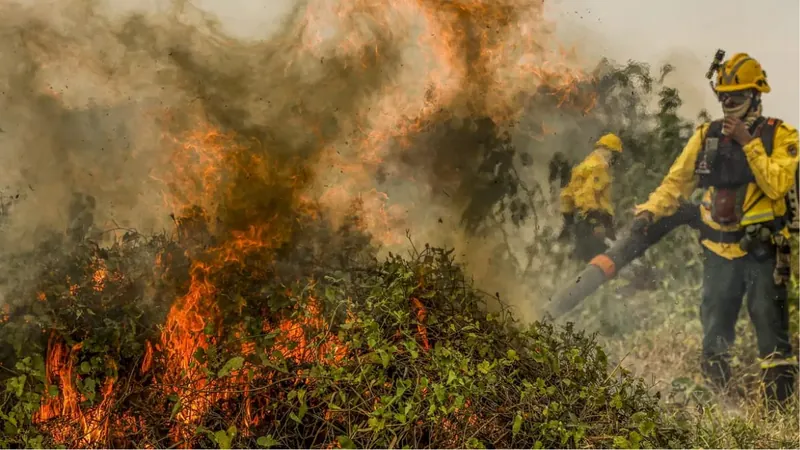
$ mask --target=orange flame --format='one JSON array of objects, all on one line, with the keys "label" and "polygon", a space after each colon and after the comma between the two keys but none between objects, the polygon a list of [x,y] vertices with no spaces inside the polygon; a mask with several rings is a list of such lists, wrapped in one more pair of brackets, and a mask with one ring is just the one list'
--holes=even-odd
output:
[{"label": "orange flame", "polygon": [[[333,53],[357,56],[357,67],[349,68],[357,76],[391,58],[364,27],[352,26],[355,17],[370,16],[374,26],[393,31],[393,38],[406,40],[415,64],[399,65],[396,79],[381,86],[344,126],[345,142],[323,142],[313,160],[317,184],[310,188],[301,173],[281,173],[281,184],[290,184],[292,214],[317,218],[318,208],[325,208],[335,223],[356,210],[359,226],[381,244],[392,245],[403,241],[408,205],[400,205],[376,181],[378,171],[386,168],[391,153],[409,149],[413,138],[431,124],[453,117],[482,116],[506,128],[515,125],[538,95],[538,88],[565,108],[577,94],[578,84],[588,78],[574,63],[574,55],[552,44],[550,26],[543,18],[543,2],[524,0],[395,0],[387,3],[370,0],[354,0],[346,2],[324,2],[307,10],[300,38],[306,53],[317,59]],[[255,368],[249,363],[222,380],[210,377],[195,356],[221,340],[222,313],[218,303],[219,279],[231,265],[245,266],[251,257],[264,261],[291,238],[291,220],[279,211],[250,216],[233,179],[254,177],[263,181],[284,168],[276,168],[234,134],[222,131],[202,120],[188,135],[166,134],[171,164],[159,178],[165,185],[164,200],[170,210],[183,213],[176,220],[178,238],[191,262],[189,286],[185,294],[174,300],[158,343],[147,342],[140,373],[154,372],[154,361],[163,361],[163,391],[178,397],[180,404],[171,436],[177,443],[189,446],[196,425],[216,402],[226,399],[240,386],[245,393],[244,428],[254,425],[265,413],[257,409],[245,372]],[[82,343],[69,348],[53,334],[48,345],[46,383],[59,387],[59,396],[46,395],[35,418],[38,424],[59,417],[75,420],[86,445],[103,444],[109,437],[110,413],[116,380],[110,376],[102,386],[100,403],[82,412],[74,368]],[[298,364],[319,361],[334,365],[345,359],[349,349],[334,336],[327,335],[319,300],[311,295],[302,310],[298,304],[290,318],[264,320],[263,332],[280,331],[271,350]],[[100,292],[119,274],[110,272],[103,261],[96,261],[90,274],[92,290]],[[418,298],[410,298],[422,346],[428,350],[427,310]],[[158,254],[154,263],[156,276],[165,277],[171,254]],[[238,328],[242,355],[252,356],[257,349]],[[527,132],[533,137],[555,132],[546,122]],[[232,209],[245,218],[235,226],[223,221]],[[79,295],[79,284],[67,280],[71,296]],[[321,124],[306,124],[310,133],[320,135]],[[593,98],[576,105],[585,111],[593,107]],[[135,424],[135,419],[121,416],[114,423]],[[273,374],[260,368],[257,376],[270,380]],[[330,25],[337,30],[328,35],[322,32]],[[313,330],[321,338],[311,339],[308,330]],[[305,122],[303,118],[291,117],[287,121]],[[39,300],[46,301],[46,294],[38,293]],[[62,430],[60,440],[70,437]],[[342,36],[341,29],[353,31]]]},{"label": "orange flame", "polygon": [[[34,413],[33,422],[43,424],[54,418],[63,417],[79,425],[75,427],[47,427],[57,442],[77,441],[86,446],[101,445],[107,440],[109,429],[110,407],[113,401],[113,387],[116,380],[112,377],[107,377],[101,390],[102,401],[84,412],[79,403],[86,400],[76,389],[74,368],[83,343],[74,344],[69,350],[55,333],[51,333],[48,345],[46,368],[46,386],[58,387],[59,395],[51,395],[49,388],[43,397],[41,407]],[[114,363],[109,361],[111,368],[115,369]]]}]

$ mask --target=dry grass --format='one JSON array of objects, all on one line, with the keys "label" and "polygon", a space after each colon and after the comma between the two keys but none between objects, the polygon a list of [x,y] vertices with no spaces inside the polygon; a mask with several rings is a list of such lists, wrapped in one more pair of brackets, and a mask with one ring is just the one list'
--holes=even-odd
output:
[{"label": "dry grass", "polygon": [[647,319],[641,323],[641,328],[628,334],[600,337],[612,361],[617,361],[634,375],[644,378],[653,391],[661,392],[663,404],[697,422],[695,444],[704,448],[800,448],[800,428],[797,397],[784,412],[767,409],[763,402],[754,331],[743,307],[737,327],[737,340],[732,350],[734,378],[725,392],[712,391],[707,385],[700,370],[700,358],[702,339],[702,328],[695,312],[699,296],[684,295],[681,302],[664,302],[666,290],[640,294],[642,301],[653,306]]}]

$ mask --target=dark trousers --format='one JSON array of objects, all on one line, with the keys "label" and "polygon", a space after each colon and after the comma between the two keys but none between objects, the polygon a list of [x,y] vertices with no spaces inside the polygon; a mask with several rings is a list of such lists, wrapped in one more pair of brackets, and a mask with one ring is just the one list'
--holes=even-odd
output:
[{"label": "dark trousers", "polygon": [[587,263],[593,258],[599,254],[603,253],[608,250],[604,237],[599,237],[594,235],[594,230],[595,224],[591,223],[587,220],[578,220],[575,225],[574,232],[575,239],[574,243],[573,258]]},{"label": "dark trousers", "polygon": [[[718,385],[725,385],[729,379],[731,370],[728,361],[728,351],[735,338],[735,325],[745,294],[747,298],[747,309],[757,336],[759,356],[767,359],[770,355],[788,359],[792,354],[789,332],[789,316],[786,284],[776,285],[773,279],[775,256],[759,261],[750,255],[730,261],[704,248],[704,278],[702,300],[700,311],[704,334],[703,343],[703,369],[707,376]],[[764,380],[771,385],[766,392],[781,401],[792,393],[796,368],[789,364],[764,369]]]}]

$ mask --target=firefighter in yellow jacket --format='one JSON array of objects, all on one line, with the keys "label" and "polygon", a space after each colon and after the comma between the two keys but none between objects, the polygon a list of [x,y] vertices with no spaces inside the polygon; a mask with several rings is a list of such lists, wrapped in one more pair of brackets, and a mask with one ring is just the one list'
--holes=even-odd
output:
[{"label": "firefighter in yellow jacket", "polygon": [[798,134],[796,129],[780,120],[762,117],[761,95],[770,92],[766,74],[759,63],[747,54],[738,53],[719,67],[713,87],[721,104],[725,118],[699,126],[671,167],[661,184],[649,197],[647,202],[636,207],[634,228],[645,229],[652,221],[674,213],[681,200],[699,202],[700,214],[699,232],[704,254],[704,278],[700,313],[703,329],[703,371],[714,384],[724,387],[731,375],[727,351],[735,339],[735,325],[745,294],[749,316],[755,328],[768,398],[782,400],[791,397],[797,366],[793,359],[789,333],[787,295],[790,262],[787,225],[787,194],[795,183],[798,167]]},{"label": "firefighter in yellow jacket", "polygon": [[566,240],[573,234],[575,238],[574,257],[586,262],[607,249],[605,238],[615,239],[613,219],[614,213],[611,201],[612,176],[610,169],[616,162],[622,151],[622,142],[615,134],[606,134],[598,140],[592,153],[572,170],[569,183],[563,189],[560,195],[561,210],[564,221],[564,225],[559,240]]}]

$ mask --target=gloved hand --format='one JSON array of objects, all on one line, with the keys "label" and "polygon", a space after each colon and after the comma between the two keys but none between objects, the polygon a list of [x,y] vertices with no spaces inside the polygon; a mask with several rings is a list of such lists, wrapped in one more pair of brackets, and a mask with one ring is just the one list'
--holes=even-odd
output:
[{"label": "gloved hand", "polygon": [[653,213],[648,211],[644,211],[635,216],[631,229],[631,233],[646,233],[648,227],[652,224],[653,220]]},{"label": "gloved hand", "polygon": [[586,219],[592,226],[594,236],[601,239],[609,238],[613,240],[616,238],[615,236],[613,224],[613,216],[604,211],[591,211],[586,214]]},{"label": "gloved hand", "polygon": [[600,224],[595,224],[593,228],[593,234],[596,238],[603,239],[607,236],[607,228]]}]

